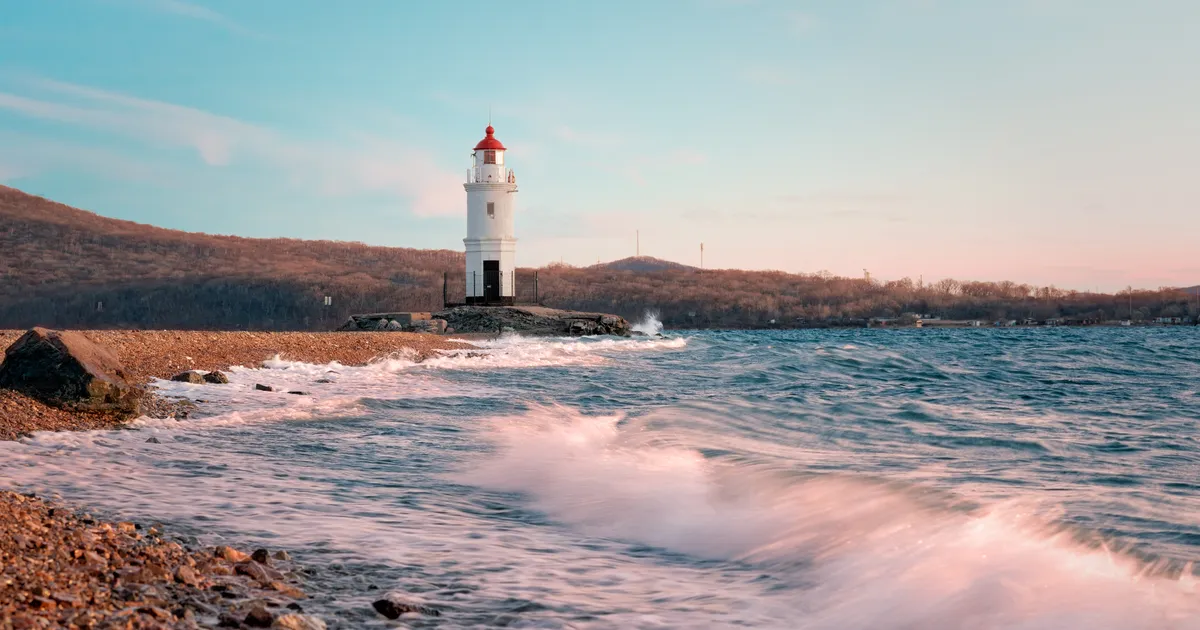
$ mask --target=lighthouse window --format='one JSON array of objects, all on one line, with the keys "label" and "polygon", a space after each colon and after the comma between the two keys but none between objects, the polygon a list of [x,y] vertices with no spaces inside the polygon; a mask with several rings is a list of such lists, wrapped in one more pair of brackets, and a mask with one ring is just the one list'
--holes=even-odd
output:
[{"label": "lighthouse window", "polygon": [[490,218],[494,218],[495,214],[495,206],[494,202],[487,202],[486,206],[487,214]]},{"label": "lighthouse window", "polygon": [[486,150],[484,154],[484,164],[496,164],[496,151],[492,150]]}]

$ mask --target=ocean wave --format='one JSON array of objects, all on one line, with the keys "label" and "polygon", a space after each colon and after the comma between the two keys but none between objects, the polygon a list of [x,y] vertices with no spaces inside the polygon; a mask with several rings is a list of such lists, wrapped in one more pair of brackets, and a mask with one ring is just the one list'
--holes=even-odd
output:
[{"label": "ocean wave", "polygon": [[590,416],[554,405],[490,422],[486,436],[495,446],[494,455],[457,473],[453,479],[495,491],[523,493],[535,509],[588,535],[633,541],[699,557],[744,562],[792,575],[798,586],[796,605],[802,607],[805,628],[923,628],[946,627],[1007,628],[1200,628],[1200,599],[1190,572],[1174,580],[1154,573],[1136,559],[1100,546],[1087,547],[1061,525],[1043,519],[1041,507],[1014,500],[969,510],[957,509],[916,489],[854,476],[797,474],[789,470],[724,463],[687,447],[657,445],[644,431],[626,431],[620,415]]}]

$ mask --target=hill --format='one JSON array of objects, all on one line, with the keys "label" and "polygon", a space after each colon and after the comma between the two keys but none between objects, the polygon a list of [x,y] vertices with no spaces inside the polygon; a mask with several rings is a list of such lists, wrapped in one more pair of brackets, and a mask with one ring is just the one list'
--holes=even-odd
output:
[{"label": "hill", "polygon": [[[338,327],[351,313],[439,309],[443,302],[443,277],[449,275],[450,301],[460,300],[465,286],[462,252],[366,246],[360,243],[245,238],[182,232],[107,218],[0,185],[0,328],[39,325],[76,328],[327,330]],[[1008,319],[1066,317],[1097,320],[1195,316],[1197,301],[1182,289],[1166,289],[1109,295],[1001,282],[941,281],[928,285],[905,279],[884,283],[824,274],[795,274],[771,271],[705,270],[645,256],[580,268],[563,265],[517,270],[518,298],[531,302],[535,285],[542,304],[556,308],[614,313],[635,320],[654,310],[666,325],[676,327],[726,327],[852,325],[871,317],[896,317],[908,313],[930,314],[950,319]]]},{"label": "hill", "polygon": [[694,270],[698,268],[682,264],[647,256],[634,256],[606,263],[600,263],[591,267],[597,269],[615,271],[650,272],[673,270]]},{"label": "hill", "polygon": [[[463,266],[463,254],[456,251],[374,247],[356,243],[283,239],[253,239],[182,232],[108,218],[0,186],[0,301],[0,326],[127,327],[264,329],[322,329],[340,323],[348,313],[387,304],[396,309],[427,309],[441,305],[441,272]],[[334,297],[332,307],[323,306],[326,295]]]}]

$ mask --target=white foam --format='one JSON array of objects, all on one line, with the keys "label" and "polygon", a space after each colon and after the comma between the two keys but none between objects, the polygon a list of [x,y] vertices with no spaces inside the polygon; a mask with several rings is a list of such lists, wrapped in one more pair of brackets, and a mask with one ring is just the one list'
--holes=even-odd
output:
[{"label": "white foam", "polygon": [[1094,628],[1098,629],[1200,628],[1200,599],[1192,579],[1173,580],[1145,575],[1132,560],[1106,551],[1081,548],[1015,501],[968,514],[928,504],[897,488],[847,477],[795,477],[786,471],[716,463],[689,449],[652,443],[644,432],[623,430],[618,416],[590,417],[559,407],[543,407],[519,417],[498,419],[489,425],[489,437],[496,445],[495,455],[459,473],[457,479],[486,488],[527,494],[534,506],[556,520],[589,534],[641,542],[698,556],[748,562],[793,576],[802,587],[795,589],[795,621],[806,628],[1018,628],[1023,629]]},{"label": "white foam", "polygon": [[683,349],[688,341],[683,337],[664,339],[583,338],[540,338],[508,334],[497,339],[476,343],[473,349],[444,351],[418,365],[430,369],[448,369],[471,370],[481,369],[554,367],[604,364],[610,361],[607,355],[616,353],[647,352]]}]

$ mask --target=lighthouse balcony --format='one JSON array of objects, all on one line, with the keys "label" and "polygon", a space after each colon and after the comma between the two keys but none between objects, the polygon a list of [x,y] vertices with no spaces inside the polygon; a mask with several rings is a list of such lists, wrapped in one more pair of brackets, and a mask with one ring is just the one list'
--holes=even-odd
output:
[{"label": "lighthouse balcony", "polygon": [[497,172],[490,169],[482,169],[477,167],[472,169],[467,170],[467,184],[484,183],[503,183],[516,184],[515,174],[512,169],[502,172]]}]

